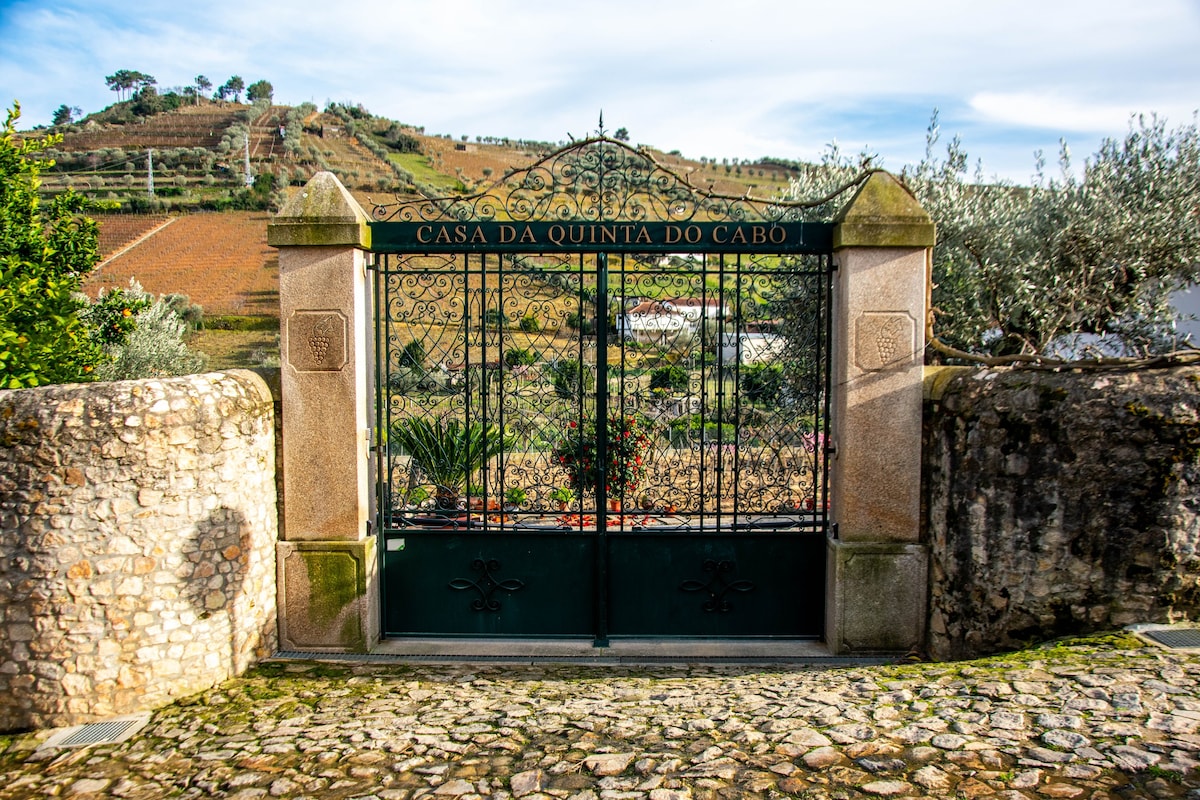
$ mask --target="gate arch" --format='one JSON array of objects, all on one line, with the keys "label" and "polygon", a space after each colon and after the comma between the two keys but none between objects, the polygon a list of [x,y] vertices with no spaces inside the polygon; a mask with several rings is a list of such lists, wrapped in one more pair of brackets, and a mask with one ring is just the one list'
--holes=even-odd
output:
[{"label": "gate arch", "polygon": [[[376,305],[378,529],[381,544],[384,635],[587,636],[602,646],[610,636],[821,637],[824,622],[825,552],[830,484],[825,452],[829,420],[832,224],[800,221],[802,204],[776,203],[700,190],[646,153],[600,134],[547,155],[477,194],[374,205],[371,226]],[[564,509],[555,504],[559,489],[575,495]]]}]

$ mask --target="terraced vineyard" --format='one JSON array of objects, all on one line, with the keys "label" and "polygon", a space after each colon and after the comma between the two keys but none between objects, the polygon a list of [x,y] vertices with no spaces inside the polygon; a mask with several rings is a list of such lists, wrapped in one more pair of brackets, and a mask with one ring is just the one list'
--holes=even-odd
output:
[{"label": "terraced vineyard", "polygon": [[200,147],[208,149],[216,147],[228,127],[235,122],[240,107],[218,107],[207,104],[193,107],[185,107],[171,113],[160,114],[147,118],[142,124],[102,125],[63,135],[62,148],[73,151],[112,148],[133,149],[150,147],[159,148]]},{"label": "terraced vineyard", "polygon": [[[92,274],[85,285],[85,291],[93,295],[103,287],[124,287],[135,277],[148,292],[155,294],[183,293],[202,306],[206,315],[278,316],[278,252],[266,244],[266,227],[270,216],[264,212],[192,213],[179,217],[143,240],[135,247],[105,263]],[[125,223],[116,223],[115,217],[102,220],[101,231],[109,224],[122,230]]]},{"label": "terraced vineyard", "polygon": [[172,218],[167,215],[137,215],[108,214],[95,216],[99,230],[99,252],[102,260],[109,259],[115,254],[133,244],[143,237],[160,227]]}]

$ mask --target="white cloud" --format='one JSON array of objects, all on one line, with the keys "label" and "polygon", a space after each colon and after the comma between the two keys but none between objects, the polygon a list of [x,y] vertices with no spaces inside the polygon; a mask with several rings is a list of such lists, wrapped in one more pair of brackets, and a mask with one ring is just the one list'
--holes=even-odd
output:
[{"label": "white cloud", "polygon": [[1053,93],[1018,92],[1014,93],[997,93],[983,92],[970,97],[970,107],[979,114],[985,122],[1011,127],[1038,128],[1051,131],[1091,133],[1101,133],[1124,130],[1133,116],[1151,110],[1175,124],[1186,123],[1197,108],[1196,104],[1189,106],[1174,99],[1162,99],[1147,106],[1143,104],[1145,98],[1122,103],[1109,100],[1091,103]]},{"label": "white cloud", "polygon": [[186,84],[201,72],[218,84],[233,74],[272,81],[279,102],[361,101],[371,111],[452,135],[498,135],[554,141],[591,132],[602,108],[610,128],[626,126],[636,140],[698,156],[815,158],[834,137],[852,151],[869,144],[895,165],[919,154],[924,121],[934,106],[942,108],[943,129],[981,135],[988,164],[1028,164],[1031,150],[1071,133],[1097,137],[1076,147],[1089,148],[1102,136],[1123,134],[1130,113],[1157,111],[1182,124],[1200,97],[1200,14],[1192,0],[1148,0],[1137,5],[1111,0],[980,0],[968,3],[945,0],[846,0],[837,4],[775,0],[614,0],[589,4],[565,0],[367,0],[350,5],[316,0],[225,0],[183,5],[172,0],[19,0],[0,9],[0,98],[20,98],[28,124],[45,123],[61,102],[95,111],[114,101],[102,77],[124,67],[154,74],[163,87]]}]

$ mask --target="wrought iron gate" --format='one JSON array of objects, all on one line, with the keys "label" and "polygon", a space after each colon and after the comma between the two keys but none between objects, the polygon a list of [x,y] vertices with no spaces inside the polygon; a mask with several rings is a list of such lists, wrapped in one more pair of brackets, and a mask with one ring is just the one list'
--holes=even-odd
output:
[{"label": "wrought iron gate", "polygon": [[376,206],[372,232],[376,277],[377,428],[385,635],[592,636],[601,645],[611,636],[821,636],[828,487],[824,455],[828,414],[830,225],[793,221],[794,208],[700,191],[641,151],[601,135],[552,154],[476,195]]}]

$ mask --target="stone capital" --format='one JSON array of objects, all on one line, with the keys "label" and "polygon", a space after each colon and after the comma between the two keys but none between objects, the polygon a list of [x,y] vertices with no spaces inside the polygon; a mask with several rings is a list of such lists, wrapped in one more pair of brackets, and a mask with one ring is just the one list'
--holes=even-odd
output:
[{"label": "stone capital", "polygon": [[932,220],[913,195],[891,174],[881,171],[872,173],[834,220],[833,245],[835,250],[851,247],[932,247],[935,240],[935,227]]},{"label": "stone capital", "polygon": [[363,249],[370,249],[371,237],[368,217],[349,192],[331,172],[317,172],[300,192],[292,196],[268,226],[267,235],[268,244],[276,247],[293,246],[327,246],[348,245]]}]

